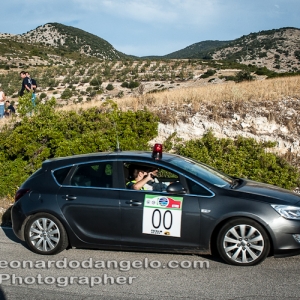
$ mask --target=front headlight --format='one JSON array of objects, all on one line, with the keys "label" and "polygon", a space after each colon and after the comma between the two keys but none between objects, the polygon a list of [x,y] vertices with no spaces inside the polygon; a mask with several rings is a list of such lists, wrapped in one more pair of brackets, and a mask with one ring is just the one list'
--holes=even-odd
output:
[{"label": "front headlight", "polygon": [[282,216],[288,219],[300,220],[300,207],[291,206],[285,205],[276,205],[272,204],[271,206]]}]

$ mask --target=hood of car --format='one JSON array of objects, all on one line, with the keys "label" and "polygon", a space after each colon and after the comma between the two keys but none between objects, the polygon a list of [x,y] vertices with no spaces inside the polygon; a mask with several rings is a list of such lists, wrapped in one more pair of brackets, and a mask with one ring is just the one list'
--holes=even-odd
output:
[{"label": "hood of car", "polygon": [[241,192],[250,193],[254,195],[259,195],[261,196],[270,197],[270,202],[272,202],[272,199],[277,199],[287,203],[288,204],[295,205],[298,201],[300,206],[300,195],[288,190],[272,185],[258,182],[249,180],[244,180],[244,184],[236,188]]}]

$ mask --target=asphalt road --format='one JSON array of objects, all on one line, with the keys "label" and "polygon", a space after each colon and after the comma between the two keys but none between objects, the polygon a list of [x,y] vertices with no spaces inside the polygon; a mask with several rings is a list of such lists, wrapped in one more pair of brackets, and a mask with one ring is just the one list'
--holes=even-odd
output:
[{"label": "asphalt road", "polygon": [[252,299],[300,299],[300,256],[276,259],[271,257],[258,266],[252,267],[240,267],[230,266],[224,263],[216,257],[206,256],[148,253],[69,249],[55,256],[41,256],[33,253],[15,237],[11,229],[7,228],[0,228],[0,298],[9,300],[18,299],[57,299],[155,299]]}]

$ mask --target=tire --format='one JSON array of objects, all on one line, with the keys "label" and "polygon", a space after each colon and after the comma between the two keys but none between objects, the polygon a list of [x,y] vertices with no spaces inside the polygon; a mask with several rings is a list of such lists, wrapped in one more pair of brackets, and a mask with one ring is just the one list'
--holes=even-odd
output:
[{"label": "tire", "polygon": [[263,227],[255,221],[247,218],[239,218],[231,220],[221,228],[217,238],[217,247],[219,254],[224,261],[232,265],[247,266],[252,266],[260,263],[268,256],[270,249],[270,242],[267,234]]},{"label": "tire", "polygon": [[50,214],[44,213],[39,213],[30,218],[25,227],[25,240],[28,246],[33,252],[44,255],[53,255],[58,253],[66,249],[68,245],[68,238],[65,230],[63,226],[59,220],[55,217]]}]

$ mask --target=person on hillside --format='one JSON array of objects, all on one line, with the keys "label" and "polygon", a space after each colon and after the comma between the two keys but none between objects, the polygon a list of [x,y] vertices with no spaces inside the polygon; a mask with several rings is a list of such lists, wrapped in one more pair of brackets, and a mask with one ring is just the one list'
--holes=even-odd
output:
[{"label": "person on hillside", "polygon": [[23,96],[25,91],[28,92],[32,91],[31,90],[31,82],[27,76],[25,71],[21,71],[20,73],[20,77],[23,79],[22,84],[21,91],[20,89],[19,95],[22,96]]},{"label": "person on hillside", "polygon": [[31,77],[28,71],[27,70],[26,75],[31,86],[32,93],[32,97],[31,99],[33,107],[35,106],[36,95],[36,91],[37,85],[36,80],[32,78]]},{"label": "person on hillside", "polygon": [[15,114],[15,109],[12,103],[11,104],[9,100],[6,100],[5,115],[5,116],[9,116],[13,114]]},{"label": "person on hillside", "polygon": [[6,98],[4,91],[3,93],[1,86],[0,89],[0,118],[3,118],[4,117],[5,109],[5,104],[4,102]]}]

